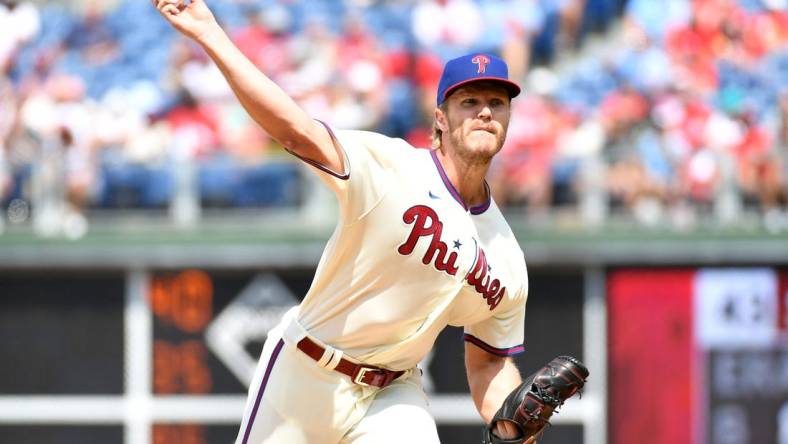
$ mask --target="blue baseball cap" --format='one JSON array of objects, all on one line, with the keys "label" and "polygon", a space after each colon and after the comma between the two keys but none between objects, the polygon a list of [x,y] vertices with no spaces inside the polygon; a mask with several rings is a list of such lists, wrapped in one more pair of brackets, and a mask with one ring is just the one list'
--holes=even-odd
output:
[{"label": "blue baseball cap", "polygon": [[445,66],[438,85],[437,103],[439,107],[451,93],[459,87],[475,81],[493,81],[501,84],[509,93],[510,98],[516,97],[521,91],[519,85],[508,78],[508,67],[505,61],[495,56],[484,53],[472,53],[448,61]]}]

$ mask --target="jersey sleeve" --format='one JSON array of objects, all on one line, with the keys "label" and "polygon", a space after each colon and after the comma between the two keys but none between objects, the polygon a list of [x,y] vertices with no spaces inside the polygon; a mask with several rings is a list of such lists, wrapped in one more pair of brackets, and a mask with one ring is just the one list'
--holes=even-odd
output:
[{"label": "jersey sleeve", "polygon": [[327,187],[332,190],[338,199],[344,224],[353,223],[362,217],[378,204],[392,187],[398,173],[397,153],[407,149],[414,149],[403,140],[391,138],[380,134],[366,131],[344,130],[335,131],[327,125],[326,126],[342,159],[343,172],[332,171],[326,167],[308,159],[301,158]]},{"label": "jersey sleeve", "polygon": [[525,295],[519,295],[507,310],[477,323],[465,326],[464,333],[464,340],[471,343],[492,354],[499,356],[512,356],[523,352],[525,307]]}]

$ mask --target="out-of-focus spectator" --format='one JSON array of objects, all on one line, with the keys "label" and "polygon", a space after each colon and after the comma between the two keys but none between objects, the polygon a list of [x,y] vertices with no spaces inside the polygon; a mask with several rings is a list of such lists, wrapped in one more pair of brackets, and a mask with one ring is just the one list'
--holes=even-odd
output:
[{"label": "out-of-focus spectator", "polygon": [[485,29],[480,42],[480,46],[491,52],[500,52],[503,58],[507,61],[510,76],[517,78],[524,78],[531,60],[531,50],[535,36],[542,30],[545,20],[545,15],[539,0],[484,0],[479,4],[484,14]]},{"label": "out-of-focus spectator", "polygon": [[189,59],[181,66],[179,78],[181,84],[189,93],[193,97],[198,101],[206,103],[216,102],[226,100],[232,97],[232,92],[217,66],[207,59],[203,54]]},{"label": "out-of-focus spectator", "polygon": [[742,130],[742,136],[738,142],[733,148],[732,153],[736,161],[738,184],[745,202],[756,205],[763,204],[767,209],[775,206],[779,185],[775,181],[779,179],[778,172],[779,165],[772,149],[773,143],[770,136],[763,127],[753,120],[752,114],[746,112],[737,116],[738,123]]},{"label": "out-of-focus spectator", "polygon": [[643,33],[645,38],[661,43],[665,33],[687,24],[692,16],[691,2],[686,0],[663,0],[659,1],[647,0],[629,0],[627,3],[624,23],[631,36],[636,30]]},{"label": "out-of-focus spectator", "polygon": [[150,119],[140,130],[130,134],[128,138],[121,148],[123,160],[133,164],[152,165],[158,164],[163,162],[167,159],[172,141],[172,132],[170,127],[164,119]]},{"label": "out-of-focus spectator", "polygon": [[778,145],[781,151],[788,154],[788,90],[785,90],[780,93],[778,102],[777,137]]},{"label": "out-of-focus spectator", "polygon": [[583,17],[585,8],[592,10],[598,6],[588,0],[542,0],[546,5],[546,9],[555,9],[559,17],[559,29],[556,38],[559,50],[569,50],[576,47],[581,30]]},{"label": "out-of-focus spectator", "polygon": [[637,91],[627,84],[623,84],[620,88],[607,95],[599,105],[599,111],[604,121],[608,123],[607,127],[611,138],[618,138],[621,134],[629,131],[639,122],[643,120],[648,114],[649,104],[645,98]]},{"label": "out-of-focus spectator", "polygon": [[788,91],[783,91],[779,98],[779,106],[778,129],[776,139],[776,161],[779,162],[781,168],[775,172],[776,176],[775,180],[778,180],[781,185],[776,200],[775,204],[781,203],[784,209],[788,209]]},{"label": "out-of-focus spectator", "polygon": [[8,153],[8,146],[10,141],[11,133],[15,125],[17,108],[16,97],[11,82],[5,75],[3,70],[0,70],[0,110],[4,110],[0,115],[0,233],[4,232],[5,220],[5,213],[4,208],[10,194],[13,180],[13,174]]},{"label": "out-of-focus spectator", "polygon": [[0,73],[7,70],[18,50],[39,34],[41,25],[39,13],[37,8],[32,2],[21,2],[17,0],[2,0],[0,3],[0,29],[2,29],[2,33],[0,33]]},{"label": "out-of-focus spectator", "polygon": [[40,234],[53,235],[62,232],[70,236],[78,237],[85,233],[86,222],[82,213],[94,191],[97,175],[96,153],[97,143],[94,124],[95,104],[86,98],[84,84],[79,78],[65,75],[54,75],[42,87],[27,98],[21,108],[21,124],[40,143],[31,180],[36,202],[36,221]]},{"label": "out-of-focus spectator", "polygon": [[63,151],[63,164],[65,180],[66,202],[68,206],[66,212],[72,212],[81,213],[89,203],[93,193],[97,177],[96,154],[93,147],[83,141],[77,141],[68,127],[62,127],[59,132],[59,137],[57,141]]},{"label": "out-of-focus spectator", "polygon": [[183,90],[180,97],[179,104],[169,111],[165,118],[172,132],[172,145],[173,155],[177,158],[184,158],[195,159],[207,157],[219,148],[219,129],[215,109],[199,102],[189,91]]},{"label": "out-of-focus spectator", "polygon": [[483,15],[477,4],[469,0],[427,0],[416,4],[413,11],[412,30],[417,41],[421,46],[437,53],[446,59],[453,57],[470,50],[483,33],[485,24],[482,19]]},{"label": "out-of-focus spectator", "polygon": [[249,7],[246,14],[248,23],[233,34],[233,40],[242,52],[257,66],[273,79],[277,79],[282,73],[292,68],[292,61],[290,57],[289,46],[292,34],[292,18],[289,11],[280,4],[276,3],[261,10]]},{"label": "out-of-focus spectator", "polygon": [[643,92],[656,92],[666,89],[673,81],[673,68],[667,55],[662,48],[656,45],[644,34],[635,32],[634,34],[627,34],[627,41],[632,45],[622,53],[618,61],[619,73],[634,87]]},{"label": "out-of-focus spectator", "polygon": [[118,38],[108,26],[105,17],[105,5],[99,0],[88,1],[84,14],[74,25],[64,40],[65,48],[78,54],[86,65],[91,66],[104,64],[116,59],[120,55],[118,43]]},{"label": "out-of-focus spectator", "polygon": [[[3,111],[0,115],[0,152],[5,152],[9,143],[17,118],[18,100],[11,80],[5,75],[4,71],[0,71],[0,107]],[[0,196],[3,196],[2,192],[0,192]]]}]

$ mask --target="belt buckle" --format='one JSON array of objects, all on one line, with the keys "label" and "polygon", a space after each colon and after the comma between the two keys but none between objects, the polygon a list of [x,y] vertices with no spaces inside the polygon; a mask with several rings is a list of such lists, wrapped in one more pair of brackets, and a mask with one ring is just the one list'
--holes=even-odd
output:
[{"label": "belt buckle", "polygon": [[367,372],[374,372],[377,374],[373,378],[373,382],[379,377],[383,377],[385,380],[385,375],[378,369],[366,367],[360,367],[357,373],[353,379],[353,382],[359,385],[366,386],[374,386],[379,387],[378,385],[371,383],[364,382],[363,380]]}]

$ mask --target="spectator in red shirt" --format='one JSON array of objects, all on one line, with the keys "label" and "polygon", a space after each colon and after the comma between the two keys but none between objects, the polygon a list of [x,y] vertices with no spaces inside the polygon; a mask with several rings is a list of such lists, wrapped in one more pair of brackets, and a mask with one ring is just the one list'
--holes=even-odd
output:
[{"label": "spectator in red shirt", "polygon": [[183,90],[180,103],[166,114],[166,120],[171,128],[174,154],[188,158],[201,158],[216,150],[219,141],[218,132],[218,126],[215,118],[206,106],[199,104],[188,91]]}]

